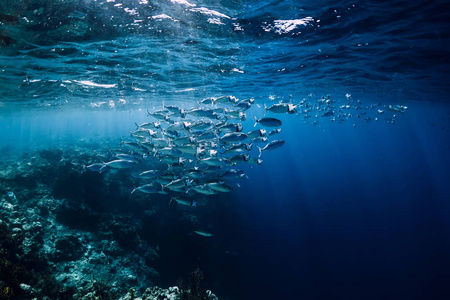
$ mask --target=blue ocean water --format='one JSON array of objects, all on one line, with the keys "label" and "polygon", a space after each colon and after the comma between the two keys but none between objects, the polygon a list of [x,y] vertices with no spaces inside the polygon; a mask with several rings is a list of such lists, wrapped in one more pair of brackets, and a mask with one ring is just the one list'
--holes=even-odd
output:
[{"label": "blue ocean water", "polygon": [[[201,1],[94,0],[10,1],[0,2],[0,150],[5,160],[22,159],[27,153],[48,148],[75,148],[88,140],[102,148],[114,148],[139,124],[150,120],[146,113],[173,104],[188,110],[204,98],[231,95],[241,99],[253,97],[255,101],[242,125],[250,131],[254,124],[253,116],[264,116],[264,104],[314,102],[330,95],[336,106],[352,104],[351,115],[333,121],[320,111],[287,115],[270,114],[283,121],[282,132],[275,138],[286,140],[283,147],[260,155],[264,161],[260,166],[240,165],[248,178],[231,182],[234,191],[209,198],[206,206],[193,212],[214,235],[211,239],[192,236],[193,225],[176,222],[170,205],[159,211],[165,222],[148,221],[140,237],[158,244],[160,259],[155,267],[160,275],[160,286],[172,286],[182,276],[198,267],[203,270],[206,287],[223,299],[447,299],[450,295],[450,184],[450,112],[449,101],[450,15],[447,1],[317,1],[310,3],[295,1]],[[404,113],[389,112],[384,105],[400,105],[409,107]],[[364,110],[353,109],[359,100]],[[130,197],[127,207],[135,205]],[[250,155],[259,155],[255,147]]]}]

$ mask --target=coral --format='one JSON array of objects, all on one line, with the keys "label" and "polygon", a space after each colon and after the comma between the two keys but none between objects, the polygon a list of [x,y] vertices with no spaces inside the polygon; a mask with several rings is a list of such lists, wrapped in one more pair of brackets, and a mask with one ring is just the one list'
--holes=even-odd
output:
[{"label": "coral", "polygon": [[203,279],[203,273],[198,267],[196,270],[188,274],[188,279],[187,283],[181,280],[179,284],[182,291],[181,294],[181,300],[205,300],[210,299],[206,291],[200,287],[201,282]]}]

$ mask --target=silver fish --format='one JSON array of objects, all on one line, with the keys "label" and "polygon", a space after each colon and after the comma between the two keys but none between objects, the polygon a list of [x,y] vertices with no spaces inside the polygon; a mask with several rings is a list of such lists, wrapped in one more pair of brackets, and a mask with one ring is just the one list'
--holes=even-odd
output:
[{"label": "silver fish", "polygon": [[217,97],[214,101],[214,104],[223,104],[230,103],[234,103],[238,100],[233,96],[219,96],[221,97]]},{"label": "silver fish", "polygon": [[224,179],[229,179],[242,178],[246,176],[244,172],[244,171],[236,169],[230,169],[221,175],[220,177]]},{"label": "silver fish", "polygon": [[250,157],[248,153],[245,154],[238,154],[230,158],[229,161],[231,165],[235,165],[241,162],[249,161]]},{"label": "silver fish", "polygon": [[284,103],[280,103],[276,104],[271,105],[273,106],[267,107],[264,103],[265,114],[269,111],[275,113],[287,113],[291,114],[296,112],[296,105],[292,104]]},{"label": "silver fish", "polygon": [[136,190],[141,191],[141,192],[150,194],[153,193],[168,194],[164,191],[163,191],[161,187],[156,187],[152,184],[146,184],[144,185],[133,189],[131,193],[134,193]]},{"label": "silver fish", "polygon": [[203,159],[199,160],[199,163],[203,163],[209,166],[214,166],[218,167],[219,166],[223,166],[227,164],[228,162],[228,160],[224,158],[216,157],[210,157]]},{"label": "silver fish", "polygon": [[230,118],[233,118],[238,119],[242,121],[246,120],[246,114],[243,112],[239,110],[225,110],[226,115]]},{"label": "silver fish", "polygon": [[258,137],[264,137],[266,134],[267,133],[265,129],[257,129],[259,130],[254,130],[248,133],[247,134],[249,139],[252,139]]},{"label": "silver fish", "polygon": [[258,120],[255,115],[254,120],[255,118],[255,122],[254,126],[255,126],[259,123],[264,126],[269,127],[278,127],[282,125],[282,121],[278,119],[274,118],[272,118],[264,117]]},{"label": "silver fish", "polygon": [[225,153],[239,153],[247,151],[250,151],[252,148],[252,143],[246,144],[240,143],[238,144],[233,144],[229,147],[225,148],[225,146],[223,149]]},{"label": "silver fish", "polygon": [[182,188],[186,186],[186,180],[184,178],[180,178],[180,179],[173,180],[173,181],[163,186],[165,188],[172,190],[177,190]]},{"label": "silver fish", "polygon": [[200,185],[198,186],[192,186],[194,187],[190,188],[198,193],[206,195],[212,195],[217,194],[217,192],[209,188],[205,185]]},{"label": "silver fish", "polygon": [[201,118],[202,117],[217,119],[218,117],[216,113],[212,110],[211,109],[207,109],[195,108],[185,112],[187,113],[185,114],[189,114],[193,116]]},{"label": "silver fish", "polygon": [[247,138],[247,134],[240,132],[230,132],[221,137],[220,137],[219,141],[222,142],[239,142],[246,139]]},{"label": "silver fish", "polygon": [[258,137],[253,139],[252,138],[252,143],[263,143],[267,142],[268,138],[266,137]]},{"label": "silver fish", "polygon": [[100,173],[108,169],[108,167],[103,163],[95,163],[87,166],[83,165],[83,168],[82,173],[87,169],[94,172],[98,172]]},{"label": "silver fish", "polygon": [[130,168],[136,165],[136,162],[132,161],[124,160],[115,160],[105,163],[105,165],[112,168],[123,169]]},{"label": "silver fish", "polygon": [[151,179],[159,176],[164,174],[165,171],[161,170],[149,170],[147,171],[142,172],[137,176],[142,179]]},{"label": "silver fish", "polygon": [[234,189],[233,188],[225,183],[226,182],[221,181],[219,182],[214,182],[206,183],[206,187],[207,186],[211,189],[218,192],[229,192]]},{"label": "silver fish", "polygon": [[170,205],[170,202],[175,201],[177,203],[181,205],[188,206],[193,207],[191,206],[196,206],[196,202],[194,200],[186,199],[178,197],[172,197],[169,203]]},{"label": "silver fish", "polygon": [[194,231],[195,233],[201,236],[207,237],[211,237],[214,235],[212,234],[207,232],[201,231]]},{"label": "silver fish", "polygon": [[246,162],[251,165],[261,165],[263,162],[263,160],[258,158],[252,158],[254,157],[250,158],[246,161]]},{"label": "silver fish", "polygon": [[216,124],[216,127],[219,131],[220,133],[225,132],[241,132],[243,129],[243,127],[241,123],[233,124],[235,123],[224,123],[217,126]]},{"label": "silver fish", "polygon": [[276,134],[279,134],[281,132],[281,128],[276,128],[278,129],[275,129],[269,132],[268,136],[270,136],[268,137],[272,136]]},{"label": "silver fish", "polygon": [[284,145],[285,143],[285,141],[283,140],[275,140],[269,143],[263,148],[258,147],[259,152],[259,156],[257,157],[260,157],[262,153],[262,151],[266,151],[264,150],[270,151],[274,150]]},{"label": "silver fish", "polygon": [[125,154],[119,154],[115,156],[117,158],[121,160],[125,160],[134,161],[136,163],[140,162],[140,160],[134,156],[133,155]]},{"label": "silver fish", "polygon": [[149,123],[144,123],[139,125],[136,123],[135,122],[136,126],[136,129],[142,128],[143,129],[156,129],[160,128],[161,123],[159,122],[147,122]]}]

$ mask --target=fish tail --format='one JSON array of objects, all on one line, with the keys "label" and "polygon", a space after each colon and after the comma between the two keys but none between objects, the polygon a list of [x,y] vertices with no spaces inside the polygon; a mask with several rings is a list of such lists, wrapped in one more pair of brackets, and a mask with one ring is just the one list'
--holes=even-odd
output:
[{"label": "fish tail", "polygon": [[84,164],[82,164],[82,167],[81,174],[85,172],[86,170],[86,165]]},{"label": "fish tail", "polygon": [[131,193],[132,195],[136,190],[136,188],[134,188]]},{"label": "fish tail", "polygon": [[259,151],[258,159],[261,155],[262,153],[262,148],[258,146],[257,147]]},{"label": "fish tail", "polygon": [[259,120],[255,117],[257,116],[254,116],[255,122],[254,127],[257,125],[258,121]]},{"label": "fish tail", "polygon": [[175,197],[171,197],[170,202],[169,200],[169,205],[170,205],[174,198]]},{"label": "fish tail", "polygon": [[139,125],[135,122],[136,128],[136,130],[139,129]]},{"label": "fish tail", "polygon": [[151,114],[147,108],[147,116],[150,116]]},{"label": "fish tail", "polygon": [[266,115],[268,109],[265,103],[264,105],[264,111],[265,109],[264,115]]}]

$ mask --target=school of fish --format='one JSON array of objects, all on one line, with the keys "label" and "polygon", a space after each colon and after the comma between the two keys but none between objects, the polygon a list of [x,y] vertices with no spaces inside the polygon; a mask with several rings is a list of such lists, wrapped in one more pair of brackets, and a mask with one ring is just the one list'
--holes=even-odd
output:
[{"label": "school of fish", "polygon": [[[353,117],[349,109],[358,112],[357,118],[364,118],[367,123],[372,120],[367,114],[367,109],[374,109],[377,116],[384,113],[379,104],[363,107],[360,101],[352,101],[350,95],[346,95],[348,103],[338,105],[327,96],[311,102],[304,99],[298,104],[280,102],[267,107],[264,103],[264,118],[253,117],[255,122],[253,128],[244,128],[243,123],[247,118],[246,112],[254,103],[254,98],[239,100],[233,96],[224,96],[207,98],[199,101],[197,106],[189,109],[163,104],[162,110],[147,111],[150,122],[136,124],[135,131],[130,131],[131,139],[122,141],[120,149],[112,150],[114,157],[111,161],[92,164],[83,168],[96,172],[101,172],[111,169],[127,169],[140,170],[133,174],[139,184],[130,193],[167,194],[171,202],[186,206],[195,206],[197,197],[229,192],[233,190],[230,181],[247,177],[239,166],[243,164],[258,165],[263,164],[262,152],[275,150],[283,146],[285,141],[273,137],[281,132],[282,120],[266,114],[286,114],[302,116],[305,121],[311,118],[329,118],[333,121],[342,122]],[[385,105],[387,110],[398,113],[404,113],[408,107],[397,105]],[[389,124],[395,121],[395,115],[387,120]],[[211,236],[202,232],[201,236]],[[312,126],[318,121],[311,121]]]}]

